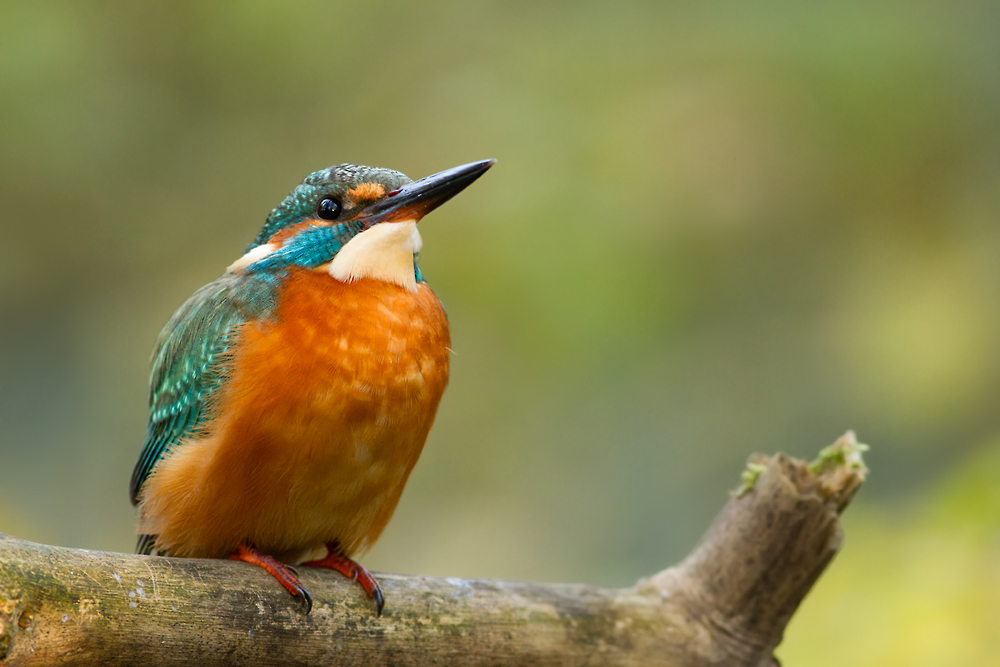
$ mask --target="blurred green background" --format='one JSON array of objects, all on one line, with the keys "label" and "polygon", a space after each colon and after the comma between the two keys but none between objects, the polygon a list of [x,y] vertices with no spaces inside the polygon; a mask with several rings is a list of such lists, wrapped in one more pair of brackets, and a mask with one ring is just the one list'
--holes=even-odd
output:
[{"label": "blurred green background", "polygon": [[130,551],[134,519],[125,488],[145,432],[148,355],[159,329],[182,300],[239,256],[273,206],[309,172],[337,162],[356,162],[400,169],[414,178],[475,159],[500,159],[488,176],[423,222],[423,271],[449,311],[454,336],[453,376],[427,447],[388,530],[364,562],[374,569],[436,575],[628,584],[684,556],[726,500],[750,452],[782,450],[809,458],[850,427],[870,445],[871,478],[845,517],[847,545],[795,617],[779,654],[787,665],[1000,665],[1000,30],[1000,3],[981,1],[816,1],[807,3],[519,2],[101,2],[4,0],[0,10],[0,531],[51,544]]}]

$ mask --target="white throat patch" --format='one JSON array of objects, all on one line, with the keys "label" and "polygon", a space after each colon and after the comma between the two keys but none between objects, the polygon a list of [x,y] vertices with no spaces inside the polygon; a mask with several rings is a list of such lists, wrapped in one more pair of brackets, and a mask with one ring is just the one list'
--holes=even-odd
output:
[{"label": "white throat patch", "polygon": [[351,282],[365,277],[394,283],[413,291],[417,290],[412,256],[421,249],[422,243],[415,219],[398,222],[380,223],[356,235],[338,252],[329,266],[329,274],[334,278],[343,282]]}]

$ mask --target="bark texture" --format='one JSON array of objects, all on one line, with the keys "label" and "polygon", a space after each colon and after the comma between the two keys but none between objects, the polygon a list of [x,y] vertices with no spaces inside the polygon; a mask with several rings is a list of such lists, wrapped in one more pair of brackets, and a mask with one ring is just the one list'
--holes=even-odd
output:
[{"label": "bark texture", "polygon": [[314,596],[313,612],[306,617],[285,590],[259,568],[231,561],[165,558],[52,547],[0,535],[0,666],[45,665],[582,665],[759,666],[778,665],[772,655],[793,612],[843,543],[838,517],[863,481],[866,472],[853,434],[848,433],[810,464],[781,455],[752,457],[740,488],[691,554],[681,563],[625,589],[496,581],[379,575],[388,602],[381,618],[357,585],[332,572],[301,568],[301,580]]}]

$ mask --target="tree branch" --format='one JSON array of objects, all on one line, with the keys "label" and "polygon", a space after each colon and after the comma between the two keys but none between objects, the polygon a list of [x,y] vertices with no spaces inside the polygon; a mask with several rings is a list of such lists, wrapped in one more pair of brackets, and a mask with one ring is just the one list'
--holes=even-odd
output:
[{"label": "tree branch", "polygon": [[333,573],[303,567],[300,578],[315,598],[313,612],[307,617],[281,587],[261,569],[232,561],[165,558],[42,546],[0,534],[0,665],[266,665],[423,665],[665,665],[691,667],[716,665],[777,666],[772,654],[792,613],[843,543],[838,517],[862,482],[866,473],[854,435],[849,432],[810,465],[781,455],[752,457],[741,488],[724,508],[693,553],[681,563],[625,589],[513,582],[379,575],[389,603],[381,619],[356,585]]}]

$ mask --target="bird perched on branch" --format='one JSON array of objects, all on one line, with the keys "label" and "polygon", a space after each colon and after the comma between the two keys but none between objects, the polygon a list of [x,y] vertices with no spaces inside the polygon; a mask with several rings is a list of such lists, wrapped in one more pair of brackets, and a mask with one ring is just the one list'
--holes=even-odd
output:
[{"label": "bird perched on branch", "polygon": [[137,552],[186,557],[230,558],[258,565],[273,575],[309,612],[313,603],[291,564],[328,567],[360,582],[380,614],[385,600],[376,578],[350,558],[370,547],[386,526],[427,437],[448,378],[450,337],[445,311],[425,281],[416,262],[421,243],[417,222],[480,177],[495,161],[485,159],[414,181],[395,171],[345,163],[312,173],[275,208],[249,249],[220,278],[200,289],[177,311],[161,333],[153,356],[148,433],[130,483],[131,500],[139,509]]}]

